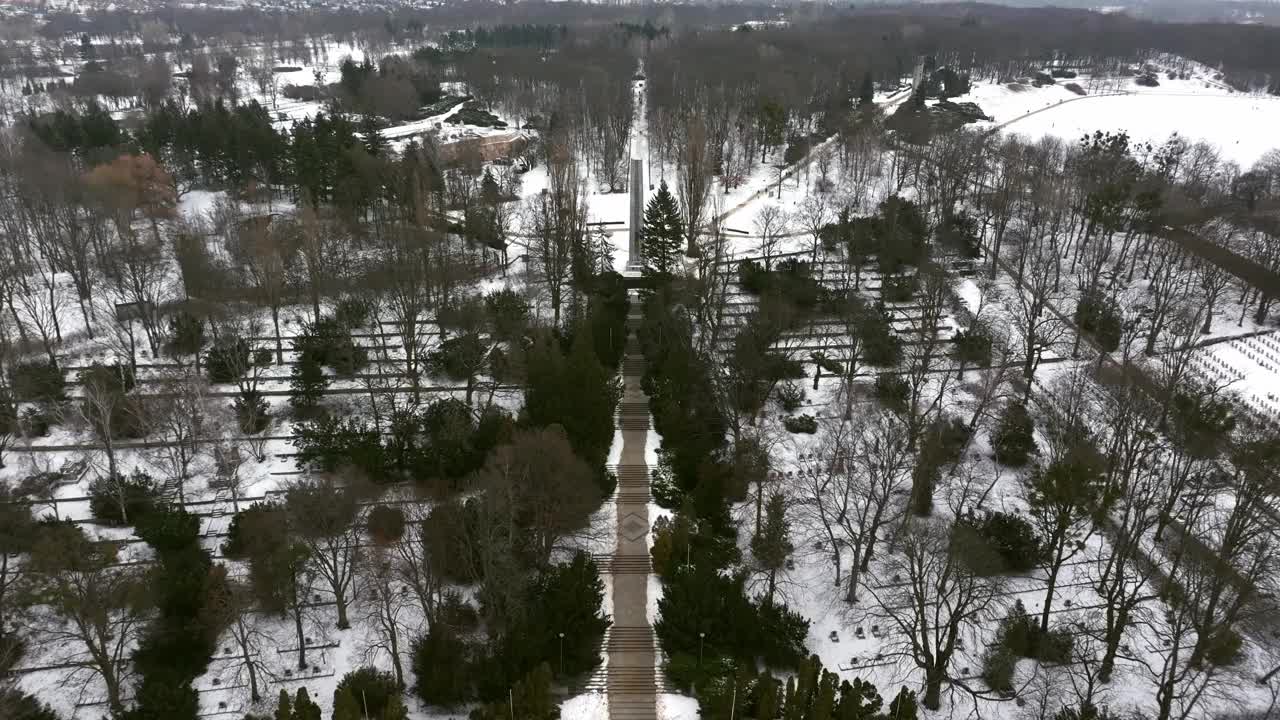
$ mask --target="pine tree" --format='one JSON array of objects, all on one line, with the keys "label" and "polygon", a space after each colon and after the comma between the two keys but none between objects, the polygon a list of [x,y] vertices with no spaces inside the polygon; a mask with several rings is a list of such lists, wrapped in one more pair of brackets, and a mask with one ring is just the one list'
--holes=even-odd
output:
[{"label": "pine tree", "polygon": [[349,688],[344,688],[335,693],[333,715],[333,720],[361,720],[362,715],[359,702],[356,699]]},{"label": "pine tree", "polygon": [[385,152],[387,145],[386,139],[381,134],[378,121],[374,115],[365,115],[360,124],[360,131],[363,136],[363,144],[367,153],[374,157],[381,157]]},{"label": "pine tree", "polygon": [[501,194],[499,186],[490,169],[486,168],[481,181],[480,192],[480,198],[483,203],[492,206],[499,204],[501,201]]},{"label": "pine tree", "polygon": [[641,250],[644,264],[643,273],[661,283],[669,281],[676,269],[683,247],[684,229],[678,204],[664,181],[646,208],[641,238]]},{"label": "pine tree", "polygon": [[785,498],[780,494],[774,494],[768,500],[763,523],[751,542],[752,553],[759,568],[768,575],[767,605],[772,605],[776,587],[777,572],[782,569],[794,548],[788,537],[788,530],[785,515]]},{"label": "pine tree", "polygon": [[888,720],[918,720],[918,708],[916,694],[904,686],[890,703],[887,715]]},{"label": "pine tree", "polygon": [[404,703],[403,699],[398,693],[391,696],[383,710],[380,720],[408,720],[408,710]]},{"label": "pine tree", "polygon": [[306,417],[314,413],[319,405],[329,381],[325,375],[320,362],[315,353],[310,351],[303,351],[300,355],[298,363],[293,367],[291,373],[289,402],[299,416]]},{"label": "pine tree", "polygon": [[294,715],[291,708],[292,704],[289,694],[286,690],[281,689],[277,708],[274,716],[274,720],[293,720]]},{"label": "pine tree", "polygon": [[869,71],[864,73],[861,85],[858,98],[861,105],[869,105],[873,103],[874,99],[874,88],[871,75]]},{"label": "pine tree", "polygon": [[295,698],[294,703],[293,720],[321,720],[321,711],[318,705],[313,702],[310,698],[306,687],[299,689]]}]

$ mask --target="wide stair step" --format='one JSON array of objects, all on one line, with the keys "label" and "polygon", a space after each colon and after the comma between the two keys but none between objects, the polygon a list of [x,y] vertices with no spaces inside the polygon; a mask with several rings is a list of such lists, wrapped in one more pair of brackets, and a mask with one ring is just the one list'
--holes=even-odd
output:
[{"label": "wide stair step", "polygon": [[624,417],[619,418],[618,425],[620,429],[631,431],[644,431],[650,429],[649,419],[646,417],[635,418],[637,417]]},{"label": "wide stair step", "polygon": [[639,626],[612,626],[607,629],[604,641],[605,647],[609,650],[645,651],[650,652],[654,651],[654,632],[651,626],[645,625]]},{"label": "wide stair step", "polygon": [[644,359],[640,357],[636,357],[626,356],[623,361],[622,370],[624,376],[640,376],[644,375],[646,365]]},{"label": "wide stair step", "polygon": [[621,416],[627,416],[631,415],[648,417],[649,413],[649,406],[647,401],[624,401],[619,403],[618,408],[618,414]]},{"label": "wide stair step", "polygon": [[649,574],[651,567],[651,557],[647,554],[624,555],[608,554],[595,554],[593,557],[601,573],[620,574]]},{"label": "wide stair step", "polygon": [[652,498],[648,490],[626,489],[620,488],[615,494],[614,498],[616,503],[633,504],[647,504]]}]

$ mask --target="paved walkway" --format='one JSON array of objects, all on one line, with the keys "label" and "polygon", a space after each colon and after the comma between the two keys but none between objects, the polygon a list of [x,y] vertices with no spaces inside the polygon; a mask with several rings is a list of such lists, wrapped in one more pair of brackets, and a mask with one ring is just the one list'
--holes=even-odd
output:
[{"label": "paved walkway", "polygon": [[618,484],[615,498],[618,522],[617,552],[607,567],[613,578],[613,622],[606,644],[609,654],[606,682],[610,720],[656,720],[657,672],[655,668],[655,646],[653,630],[647,619],[648,579],[651,566],[647,538],[651,524],[648,516],[649,474],[645,459],[645,448],[650,421],[647,397],[640,388],[643,361],[634,331],[638,323],[638,301],[634,297],[628,324],[630,332],[623,361],[624,391],[619,410],[619,424],[624,442],[617,468]]}]

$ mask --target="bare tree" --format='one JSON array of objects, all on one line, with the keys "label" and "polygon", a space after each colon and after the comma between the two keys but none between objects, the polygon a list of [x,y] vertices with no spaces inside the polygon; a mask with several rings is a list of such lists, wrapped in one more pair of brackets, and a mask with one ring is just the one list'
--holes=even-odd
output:
[{"label": "bare tree", "polygon": [[851,485],[846,481],[852,464],[855,436],[862,426],[850,422],[826,420],[820,423],[817,440],[810,446],[810,452],[799,454],[799,481],[796,500],[804,523],[815,548],[829,557],[833,565],[835,587],[842,586],[842,548],[846,543],[841,520],[851,513],[852,495],[844,490]]},{"label": "bare tree", "polygon": [[688,239],[686,254],[690,257],[696,257],[698,252],[698,238],[705,228],[703,215],[713,179],[713,167],[706,124],[696,113],[689,113],[683,122],[678,124],[676,146],[680,148],[677,169],[679,195]]},{"label": "bare tree", "polygon": [[239,261],[248,284],[254,289],[255,299],[270,308],[275,338],[277,363],[283,364],[283,346],[280,329],[280,311],[287,296],[289,275],[292,270],[296,254],[292,238],[292,227],[286,223],[272,222],[270,217],[258,217],[241,220],[237,215],[229,219],[237,228],[228,242],[230,254]]},{"label": "bare tree", "polygon": [[306,548],[310,564],[327,583],[334,596],[337,612],[337,628],[349,629],[348,609],[355,583],[356,568],[361,562],[362,554],[356,521],[357,509],[356,496],[350,488],[339,489],[331,479],[315,480],[307,479],[291,484],[286,491],[286,509],[291,527],[295,530],[299,542]]},{"label": "bare tree", "polygon": [[940,709],[942,685],[953,681],[950,668],[961,633],[988,616],[996,596],[996,589],[991,580],[975,574],[952,545],[950,528],[934,520],[914,519],[897,542],[899,551],[886,562],[887,568],[902,580],[881,586],[869,585],[868,590],[875,602],[869,614],[889,621],[892,627],[886,645],[896,654],[912,663],[924,673],[924,706],[933,710]]},{"label": "bare tree", "polygon": [[71,525],[59,525],[44,530],[32,553],[32,568],[36,573],[34,622],[33,630],[43,643],[56,650],[57,661],[67,667],[66,682],[79,682],[82,697],[92,680],[101,681],[108,710],[116,717],[124,712],[124,691],[131,675],[130,657],[151,615],[151,595],[144,573],[136,566],[116,565],[116,549],[109,544],[93,544]]},{"label": "bare tree", "polygon": [[268,681],[276,678],[271,665],[265,659],[277,643],[263,628],[260,613],[256,612],[251,589],[243,583],[231,582],[223,593],[215,600],[211,610],[215,614],[235,648],[234,663],[234,679],[239,682],[247,682],[250,694],[250,702],[256,704],[263,699],[262,690]]},{"label": "bare tree", "polygon": [[753,221],[753,225],[760,239],[760,252],[764,260],[765,270],[772,270],[772,260],[788,228],[790,221],[790,216],[780,205],[770,203],[761,207]]},{"label": "bare tree", "polygon": [[826,432],[836,456],[819,461],[819,466],[810,468],[807,497],[810,513],[816,516],[832,543],[838,558],[839,546],[848,546],[853,559],[844,596],[847,602],[858,602],[861,579],[869,570],[879,535],[898,517],[899,511],[892,506],[910,480],[911,455],[905,424],[889,412],[881,412],[864,423],[833,423]]},{"label": "bare tree", "polygon": [[[821,238],[822,231],[831,221],[831,212],[829,196],[826,192],[809,193],[800,205],[799,215],[806,229],[811,234],[811,262],[817,262],[819,249],[822,243]],[[827,158],[830,153],[821,153],[820,157]]]},{"label": "bare tree", "polygon": [[554,425],[546,429],[517,433],[510,444],[498,447],[473,480],[474,486],[483,489],[486,505],[494,514],[494,521],[518,529],[520,546],[535,566],[548,562],[553,551],[562,547],[566,539],[583,531],[590,514],[599,504],[599,491],[585,462],[575,455],[563,430]]},{"label": "bare tree", "polygon": [[193,477],[192,467],[202,455],[209,431],[206,424],[207,412],[205,405],[206,381],[199,376],[180,374],[166,378],[160,386],[157,396],[147,401],[145,417],[149,429],[159,437],[160,443],[149,452],[153,462],[164,473],[166,491],[176,490],[179,502],[185,504],[185,490],[187,482]]},{"label": "bare tree", "polygon": [[1057,271],[1057,257],[1055,252],[1041,243],[1023,253],[1028,260],[1021,278],[1021,287],[1014,293],[1013,320],[1012,328],[1019,337],[1023,368],[1023,379],[1026,384],[1025,397],[1030,397],[1034,377],[1042,352],[1060,339],[1067,329],[1061,321],[1053,304],[1056,296],[1054,279]]},{"label": "bare tree", "polygon": [[445,586],[440,567],[444,550],[433,543],[434,536],[425,527],[429,513],[423,504],[414,503],[405,506],[406,516],[406,527],[404,537],[392,546],[392,569],[399,581],[413,592],[428,624],[434,624],[439,616],[439,609]]},{"label": "bare tree", "polygon": [[373,630],[365,650],[365,661],[370,662],[383,655],[390,658],[397,685],[402,688],[406,686],[402,658],[407,630],[405,625],[413,596],[410,588],[400,582],[391,555],[385,550],[376,547],[359,572],[359,595],[363,599],[362,614],[365,625]]}]

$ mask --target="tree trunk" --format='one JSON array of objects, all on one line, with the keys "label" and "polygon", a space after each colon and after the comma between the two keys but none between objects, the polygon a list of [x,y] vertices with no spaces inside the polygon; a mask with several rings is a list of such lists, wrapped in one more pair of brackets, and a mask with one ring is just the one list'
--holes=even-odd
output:
[{"label": "tree trunk", "polygon": [[276,348],[277,364],[284,365],[282,343],[279,320],[279,305],[272,305],[272,315]]},{"label": "tree trunk", "polygon": [[1123,636],[1123,631],[1127,623],[1127,611],[1123,608],[1115,610],[1109,606],[1107,611],[1110,628],[1106,632],[1104,637],[1105,647],[1104,653],[1099,670],[1099,679],[1103,682],[1109,682],[1113,672],[1120,642]]},{"label": "tree trunk", "polygon": [[940,709],[940,696],[943,679],[943,674],[940,669],[926,670],[925,694],[922,703],[927,709],[936,710]]},{"label": "tree trunk", "polygon": [[291,572],[291,581],[293,600],[292,606],[295,629],[299,645],[298,656],[298,670],[305,670],[307,666],[306,661],[306,647],[305,638],[302,621],[302,611],[301,604],[302,600],[299,596],[297,584],[297,576],[296,572]]},{"label": "tree trunk", "polygon": [[335,587],[335,596],[337,611],[337,628],[343,630],[350,628],[347,610],[347,600],[344,593]]},{"label": "tree trunk", "polygon": [[405,686],[403,669],[400,657],[398,637],[398,633],[395,628],[395,622],[389,623],[390,630],[389,635],[390,648],[392,659],[393,669],[398,689],[403,690]]}]

